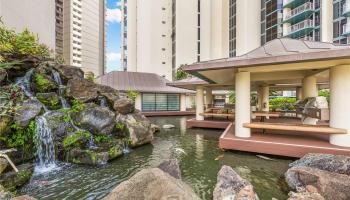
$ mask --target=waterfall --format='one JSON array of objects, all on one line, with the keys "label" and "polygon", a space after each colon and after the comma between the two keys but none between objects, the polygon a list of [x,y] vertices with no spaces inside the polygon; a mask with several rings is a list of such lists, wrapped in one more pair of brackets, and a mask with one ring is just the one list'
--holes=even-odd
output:
[{"label": "waterfall", "polygon": [[16,80],[16,84],[24,91],[25,95],[31,98],[33,97],[33,94],[30,87],[30,81],[33,73],[33,69],[29,69],[31,70],[28,70],[24,76],[19,78]]},{"label": "waterfall", "polygon": [[66,86],[63,85],[60,75],[57,71],[53,70],[52,71],[52,76],[54,80],[59,86],[58,92],[59,98],[61,102],[63,108],[70,108],[70,106],[66,99],[62,96],[64,96],[64,91],[65,93]]},{"label": "waterfall", "polygon": [[123,153],[126,154],[130,153],[131,152],[131,148],[130,150],[128,143],[128,140],[124,139],[123,142]]},{"label": "waterfall", "polygon": [[100,103],[100,106],[103,107],[108,107],[108,105],[106,97],[102,96],[99,96],[98,99]]},{"label": "waterfall", "polygon": [[37,166],[36,170],[42,172],[49,171],[56,167],[55,154],[55,148],[53,140],[51,131],[48,125],[47,119],[45,117],[48,112],[45,113],[45,114],[36,118],[36,128],[35,130],[37,146],[36,144],[37,151],[36,152],[37,162]]}]

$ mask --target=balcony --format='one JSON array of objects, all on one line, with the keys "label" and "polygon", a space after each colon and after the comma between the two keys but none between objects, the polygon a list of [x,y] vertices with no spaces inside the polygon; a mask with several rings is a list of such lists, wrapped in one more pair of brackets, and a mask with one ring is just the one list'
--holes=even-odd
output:
[{"label": "balcony", "polygon": [[350,24],[344,24],[343,27],[342,32],[342,36],[349,36],[350,34]]},{"label": "balcony", "polygon": [[288,8],[293,9],[298,7],[307,2],[310,2],[307,0],[284,0],[283,2],[283,6],[284,8]]},{"label": "balcony", "polygon": [[350,17],[350,0],[347,0],[343,6],[343,10],[342,15],[345,17]]},{"label": "balcony", "polygon": [[300,38],[308,34],[314,30],[314,24],[313,20],[308,19],[310,20],[305,20],[289,27],[287,32],[285,35],[286,37],[295,38]]},{"label": "balcony", "polygon": [[292,10],[288,13],[286,15],[283,23],[297,23],[302,21],[308,18],[314,13],[313,4],[310,2],[308,2]]}]

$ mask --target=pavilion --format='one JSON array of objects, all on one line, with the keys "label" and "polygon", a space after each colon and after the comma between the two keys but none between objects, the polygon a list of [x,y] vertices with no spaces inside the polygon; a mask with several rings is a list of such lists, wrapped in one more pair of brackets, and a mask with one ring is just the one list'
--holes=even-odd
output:
[{"label": "pavilion", "polygon": [[[235,89],[236,97],[234,123],[230,123],[220,139],[220,148],[238,150],[298,157],[310,152],[325,152],[350,155],[350,106],[347,102],[350,98],[350,46],[327,43],[297,40],[283,38],[271,41],[260,47],[241,56],[195,63],[184,67],[185,71],[201,79],[194,81],[181,81],[170,84],[182,88],[196,90],[196,119],[192,120],[197,122],[204,121],[204,90],[206,102],[210,101],[212,89]],[[288,89],[295,88],[299,99],[318,96],[318,88],[330,88],[330,102],[329,123],[321,126],[289,126],[281,124],[277,126],[269,126],[263,123],[257,127],[252,125],[250,98],[251,91],[257,91],[259,99],[260,110],[269,112],[269,90]],[[258,134],[251,128],[269,128],[282,134]]]}]

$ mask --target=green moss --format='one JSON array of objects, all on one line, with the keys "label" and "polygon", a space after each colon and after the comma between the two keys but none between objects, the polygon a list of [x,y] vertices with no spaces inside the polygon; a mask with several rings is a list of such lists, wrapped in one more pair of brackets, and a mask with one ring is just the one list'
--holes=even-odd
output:
[{"label": "green moss", "polygon": [[78,100],[73,100],[73,104],[71,110],[72,113],[77,113],[81,111],[85,108],[85,104],[82,102]]},{"label": "green moss", "polygon": [[77,164],[81,164],[81,161],[75,158],[73,158],[72,161],[72,163]]},{"label": "green moss", "polygon": [[40,91],[46,91],[50,89],[51,85],[51,84],[48,80],[44,78],[44,76],[39,74],[35,74],[34,76],[34,80]]},{"label": "green moss", "polygon": [[97,143],[101,143],[110,141],[111,139],[111,137],[106,135],[98,135],[94,137],[94,141]]},{"label": "green moss", "polygon": [[64,148],[67,150],[76,147],[81,147],[90,137],[90,133],[85,131],[77,131],[76,133],[69,136],[64,139],[63,144]]},{"label": "green moss", "polygon": [[92,163],[95,164],[97,163],[97,154],[95,152],[91,153],[91,155]]},{"label": "green moss", "polygon": [[37,96],[38,100],[48,107],[53,110],[57,110],[61,108],[61,103],[58,96],[56,94],[52,93],[38,93]]}]

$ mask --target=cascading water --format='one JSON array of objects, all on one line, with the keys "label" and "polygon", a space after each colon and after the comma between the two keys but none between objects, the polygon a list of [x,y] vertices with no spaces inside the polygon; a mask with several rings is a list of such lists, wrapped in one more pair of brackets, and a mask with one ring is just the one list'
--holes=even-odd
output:
[{"label": "cascading water", "polygon": [[59,85],[58,94],[63,108],[70,108],[70,106],[66,99],[63,96],[66,88],[67,87],[63,85],[60,75],[57,71],[53,70],[52,71],[52,76],[55,82]]},{"label": "cascading water", "polygon": [[29,97],[30,98],[34,97],[33,96],[33,94],[30,87],[30,81],[33,73],[33,69],[29,69],[31,70],[28,70],[24,76],[19,78],[16,80],[16,84],[24,91],[25,95]]},{"label": "cascading water", "polygon": [[129,149],[128,141],[127,140],[123,140],[123,153],[126,154],[130,153],[131,151],[130,147]]},{"label": "cascading water", "polygon": [[98,99],[100,103],[100,106],[103,107],[108,107],[108,105],[106,97],[102,96],[99,96]]},{"label": "cascading water", "polygon": [[48,125],[47,119],[44,117],[50,112],[46,112],[45,114],[36,118],[36,128],[35,133],[36,131],[37,149],[36,154],[37,158],[37,162],[36,171],[40,173],[44,172],[49,171],[57,167],[55,157],[55,148],[52,136],[51,130]]}]

